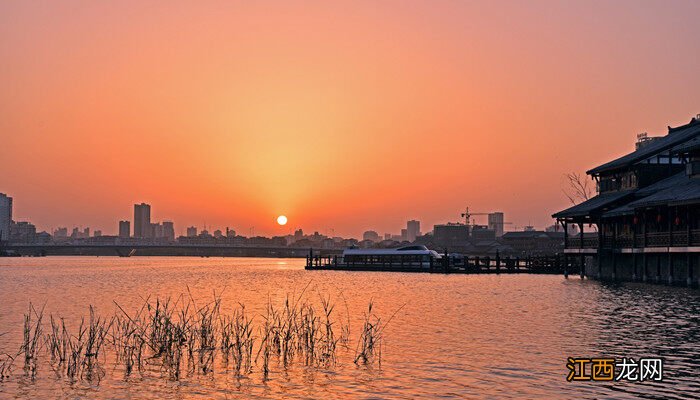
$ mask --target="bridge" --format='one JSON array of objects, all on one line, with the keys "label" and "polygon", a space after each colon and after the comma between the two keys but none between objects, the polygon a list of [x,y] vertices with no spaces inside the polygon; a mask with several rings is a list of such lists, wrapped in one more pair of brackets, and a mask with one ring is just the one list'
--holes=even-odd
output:
[{"label": "bridge", "polygon": [[[310,248],[251,246],[215,245],[175,244],[3,244],[0,250],[6,252],[26,256],[48,256],[52,255],[69,256],[118,256],[122,257],[137,256],[188,256],[211,257],[268,257],[291,258],[303,258],[309,255]],[[315,254],[328,256],[342,253],[340,249],[312,249]]]}]

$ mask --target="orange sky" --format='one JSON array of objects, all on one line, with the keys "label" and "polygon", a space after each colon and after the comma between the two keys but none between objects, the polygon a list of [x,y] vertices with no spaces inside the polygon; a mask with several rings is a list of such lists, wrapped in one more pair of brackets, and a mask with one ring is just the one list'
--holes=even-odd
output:
[{"label": "orange sky", "polygon": [[[562,191],[564,173],[586,169],[632,149],[637,132],[664,133],[666,125],[684,124],[700,110],[699,2],[427,2],[205,2],[134,2],[6,1],[0,5],[0,191],[15,197],[15,219],[33,221],[41,229],[82,225],[116,234],[118,219],[131,219],[133,202],[150,202],[154,220],[174,219],[178,235],[189,225],[235,228],[241,234],[283,234],[296,227],[341,235],[360,235],[366,228],[395,233],[412,217],[422,221],[424,232],[435,223],[457,220],[467,204],[474,211],[504,210],[508,222],[541,227],[551,223],[549,214],[568,205]],[[275,216],[286,213],[290,221],[286,228],[275,227]]]}]

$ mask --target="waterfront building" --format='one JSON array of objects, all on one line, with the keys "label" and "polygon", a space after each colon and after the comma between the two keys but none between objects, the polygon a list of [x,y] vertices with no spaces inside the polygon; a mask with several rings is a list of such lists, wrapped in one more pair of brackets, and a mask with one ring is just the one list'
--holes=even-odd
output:
[{"label": "waterfront building", "polygon": [[[669,129],[666,136],[651,139],[644,135],[640,135],[635,151],[594,168],[586,172],[597,182],[598,193],[595,197],[553,215],[563,226],[565,234],[565,254],[579,261],[582,275],[603,279],[658,281],[672,283],[697,284],[700,267],[700,115],[685,125]],[[577,236],[568,235],[571,224],[579,227]]]},{"label": "waterfront building", "polygon": [[125,220],[123,221],[119,221],[119,237],[122,238],[129,238],[130,236],[130,221]]},{"label": "waterfront building", "polygon": [[102,231],[100,230],[95,230],[93,233],[93,237],[101,237],[102,235]]},{"label": "waterfront building", "polygon": [[407,235],[406,239],[410,242],[414,242],[415,241],[417,237],[421,235],[420,230],[420,222],[416,220],[411,220],[407,222],[407,227],[406,231]]},{"label": "waterfront building", "polygon": [[12,221],[12,203],[13,199],[5,194],[0,192],[0,241],[5,241],[9,239],[10,235],[10,228]]},{"label": "waterfront building", "polygon": [[151,218],[150,220],[151,210],[151,206],[145,203],[139,204],[134,204],[134,238],[145,238],[152,237]]}]

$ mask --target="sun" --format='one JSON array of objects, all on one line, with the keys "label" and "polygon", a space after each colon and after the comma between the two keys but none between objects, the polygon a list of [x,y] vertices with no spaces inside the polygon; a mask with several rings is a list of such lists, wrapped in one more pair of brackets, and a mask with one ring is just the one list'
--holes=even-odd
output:
[{"label": "sun", "polygon": [[282,226],[287,224],[287,217],[283,215],[279,215],[277,219],[277,223]]}]

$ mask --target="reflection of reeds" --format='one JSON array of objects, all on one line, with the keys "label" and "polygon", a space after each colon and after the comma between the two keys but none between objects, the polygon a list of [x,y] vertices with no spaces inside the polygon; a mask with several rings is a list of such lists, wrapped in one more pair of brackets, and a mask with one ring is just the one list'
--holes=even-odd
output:
[{"label": "reflection of reeds", "polygon": [[[115,302],[118,312],[110,318],[99,317],[90,305],[88,319],[82,317],[76,331],[71,332],[63,318],[49,316],[50,326],[46,334],[42,335],[43,309],[38,311],[30,304],[29,312],[24,315],[23,343],[18,354],[24,355],[26,373],[36,376],[38,352],[44,343],[52,368],[72,381],[79,379],[100,380],[104,373],[102,366],[105,346],[113,355],[114,365],[123,367],[125,378],[137,372],[143,375],[147,365],[156,366],[171,379],[179,380],[185,367],[188,373],[208,374],[220,366],[238,376],[249,374],[257,369],[266,380],[276,364],[285,369],[295,362],[314,367],[330,368],[337,363],[337,343],[349,341],[349,327],[335,320],[335,307],[329,296],[320,295],[320,305],[302,299],[306,288],[298,298],[287,298],[282,307],[276,307],[270,300],[256,328],[253,318],[248,316],[245,306],[241,303],[229,313],[222,312],[220,294],[204,305],[198,305],[190,294],[179,296],[176,300],[147,298],[135,312],[130,313]],[[376,357],[381,362],[380,348],[386,325],[374,314],[370,302],[355,358],[355,363],[370,364]],[[16,356],[0,355],[0,380],[9,377]],[[340,336],[336,332],[336,326],[340,326]]]},{"label": "reflection of reeds", "polygon": [[0,381],[10,377],[15,357],[5,353],[6,354],[2,354],[3,358],[0,362]]}]

